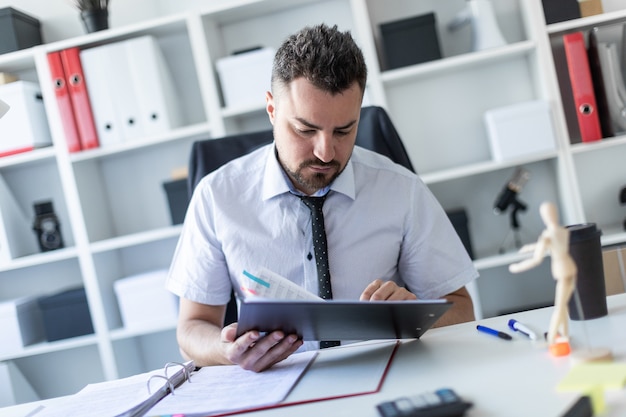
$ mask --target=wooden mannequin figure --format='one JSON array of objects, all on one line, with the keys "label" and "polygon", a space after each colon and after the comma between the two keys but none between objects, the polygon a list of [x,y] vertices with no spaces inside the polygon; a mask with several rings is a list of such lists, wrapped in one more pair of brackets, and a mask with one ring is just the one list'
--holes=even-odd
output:
[{"label": "wooden mannequin figure", "polygon": [[[545,202],[540,206],[540,215],[546,227],[539,237],[536,243],[523,246],[519,252],[534,252],[532,257],[509,266],[510,272],[515,273],[522,272],[539,265],[547,254],[551,254],[551,273],[556,282],[554,309],[551,319],[548,335],[548,343],[554,355],[564,355],[569,353],[569,345],[567,341],[569,336],[568,317],[568,302],[576,286],[577,267],[569,252],[569,230],[559,224],[557,209],[553,203]],[[564,338],[565,342],[558,337]]]}]

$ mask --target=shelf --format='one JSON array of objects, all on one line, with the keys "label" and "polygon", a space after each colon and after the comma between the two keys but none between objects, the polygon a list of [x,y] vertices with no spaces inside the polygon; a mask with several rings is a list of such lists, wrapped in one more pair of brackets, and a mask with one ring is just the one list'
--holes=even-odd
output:
[{"label": "shelf", "polygon": [[75,246],[70,248],[63,248],[48,252],[39,253],[21,257],[14,259],[7,264],[0,265],[0,272],[25,268],[57,262],[75,258],[79,255]]},{"label": "shelf", "polygon": [[82,336],[50,342],[42,342],[24,347],[21,351],[0,356],[0,361],[12,360],[25,357],[50,353],[88,346],[96,345],[97,341],[97,338],[95,334],[90,334]]},{"label": "shelf", "polygon": [[150,325],[143,326],[142,329],[129,329],[123,328],[112,330],[110,332],[110,336],[112,340],[119,340],[126,339],[134,337],[147,335],[160,332],[165,331],[175,330],[177,324],[174,320],[174,322],[164,323],[160,323],[149,326]]},{"label": "shelf", "polygon": [[626,144],[626,135],[616,136],[617,137],[606,138],[599,141],[584,143],[579,143],[571,145],[571,150],[573,154],[578,154],[603,150],[608,149],[614,147],[619,147]]},{"label": "shelf", "polygon": [[474,263],[475,266],[479,271],[482,270],[501,267],[511,265],[509,264],[515,263],[530,257],[531,254],[525,253],[518,253],[520,252],[509,252],[502,254],[489,256],[475,260]]},{"label": "shelf", "polygon": [[157,18],[152,20],[95,32],[69,39],[43,45],[47,52],[56,51],[76,46],[83,47],[91,47],[103,44],[145,35],[164,36],[187,32],[187,13]]},{"label": "shelf", "polygon": [[182,225],[178,225],[159,229],[113,238],[93,243],[90,246],[92,253],[98,253],[120,249],[139,245],[158,241],[166,239],[175,238],[179,236],[182,229]]},{"label": "shelf", "polygon": [[528,55],[534,51],[537,44],[533,41],[524,41],[509,45],[478,52],[474,52],[420,64],[402,68],[386,71],[381,74],[381,78],[384,84],[388,85],[392,85],[419,78],[425,78],[433,76],[440,76],[445,73],[461,71],[467,68],[488,64],[509,59],[515,57],[519,57]]},{"label": "shelf", "polygon": [[229,0],[228,2],[207,7],[201,10],[200,13],[203,17],[208,17],[221,24],[227,24],[261,16],[275,12],[308,4],[319,2],[319,0],[275,0],[271,1],[263,0]]},{"label": "shelf", "polygon": [[551,151],[501,162],[489,161],[463,166],[458,168],[443,170],[435,172],[420,174],[421,179],[427,184],[433,184],[467,177],[494,171],[545,160],[553,159],[557,157],[557,151]]},{"label": "shelf", "polygon": [[45,161],[55,162],[54,159],[56,155],[55,149],[51,146],[37,149],[30,151],[3,157],[0,158],[0,169],[13,166],[25,166]]},{"label": "shelf", "polygon": [[265,104],[260,104],[254,105],[231,107],[226,107],[222,109],[222,117],[226,119],[249,115],[251,114],[260,113],[265,111]]},{"label": "shelf", "polygon": [[0,54],[0,67],[2,72],[16,73],[32,69],[35,65],[35,48],[29,48],[8,53]]},{"label": "shelf", "polygon": [[128,141],[101,148],[96,148],[71,154],[71,160],[74,162],[87,161],[136,150],[140,150],[179,140],[195,138],[207,138],[211,132],[211,126],[208,122],[191,126],[179,128],[172,131],[131,141]]},{"label": "shelf", "polygon": [[626,19],[626,9],[622,10],[619,10],[572,20],[551,24],[547,26],[547,32],[551,35],[558,35],[573,31],[585,30],[597,25],[602,25],[614,23]]}]

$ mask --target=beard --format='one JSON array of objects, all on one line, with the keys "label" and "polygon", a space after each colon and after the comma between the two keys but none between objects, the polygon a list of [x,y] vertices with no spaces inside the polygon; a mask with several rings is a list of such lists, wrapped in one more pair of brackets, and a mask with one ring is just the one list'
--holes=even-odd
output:
[{"label": "beard", "polygon": [[[291,170],[281,162],[282,167],[295,184],[297,186],[302,189],[307,190],[309,194],[326,187],[332,183],[341,173],[345,167],[342,168],[339,162],[335,160],[325,163],[317,159],[302,162],[295,171]],[[337,170],[333,174],[329,175],[321,173],[314,173],[310,175],[304,174],[304,170],[308,167],[313,165],[327,167],[333,167]]]}]

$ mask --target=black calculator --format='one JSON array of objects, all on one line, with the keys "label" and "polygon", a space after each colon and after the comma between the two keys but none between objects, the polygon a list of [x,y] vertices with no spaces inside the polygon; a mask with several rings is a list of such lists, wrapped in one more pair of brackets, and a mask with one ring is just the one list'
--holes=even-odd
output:
[{"label": "black calculator", "polygon": [[473,403],[462,400],[451,388],[444,388],[431,392],[422,393],[412,396],[401,397],[395,400],[381,403],[377,405],[377,409],[382,417],[460,417],[464,415],[467,409],[471,407]]}]

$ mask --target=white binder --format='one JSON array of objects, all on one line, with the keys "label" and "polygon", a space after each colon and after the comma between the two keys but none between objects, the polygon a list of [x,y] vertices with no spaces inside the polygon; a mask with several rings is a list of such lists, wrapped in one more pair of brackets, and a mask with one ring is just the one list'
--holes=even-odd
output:
[{"label": "white binder", "polygon": [[156,134],[170,130],[181,125],[181,116],[172,77],[156,39],[151,36],[143,36],[125,41],[126,60],[128,64],[134,90],[134,96],[137,100],[138,104],[140,123],[145,135]]},{"label": "white binder", "polygon": [[85,49],[80,52],[81,63],[83,68],[83,73],[88,91],[94,119],[99,140],[101,147],[109,146],[123,141],[123,131],[116,115],[113,91],[111,87],[111,81],[108,76],[111,64],[107,57],[106,50],[106,46]]},{"label": "white binder", "polygon": [[132,140],[144,136],[143,125],[139,113],[139,104],[137,95],[135,93],[126,51],[126,41],[112,43],[105,46],[104,49],[109,62],[108,75],[118,121],[121,125],[122,131],[122,136],[124,140]]}]

